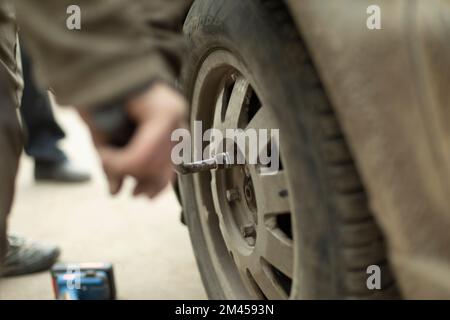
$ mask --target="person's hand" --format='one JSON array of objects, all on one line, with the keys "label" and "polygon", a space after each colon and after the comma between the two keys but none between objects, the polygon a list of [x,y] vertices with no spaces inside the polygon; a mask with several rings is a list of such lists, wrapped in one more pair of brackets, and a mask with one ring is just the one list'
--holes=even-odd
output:
[{"label": "person's hand", "polygon": [[111,193],[116,194],[120,191],[124,178],[131,175],[136,181],[134,195],[144,194],[151,198],[155,197],[162,190],[173,180],[175,174],[172,168],[171,153],[174,144],[171,140],[172,131],[183,126],[188,105],[182,95],[167,85],[160,83],[154,85],[145,92],[128,103],[126,107],[129,118],[136,123],[136,131],[130,141],[125,147],[118,149],[107,144],[108,138],[96,128],[88,112],[80,111],[82,117],[88,125],[91,131],[93,139],[100,156],[104,170],[108,178]]}]

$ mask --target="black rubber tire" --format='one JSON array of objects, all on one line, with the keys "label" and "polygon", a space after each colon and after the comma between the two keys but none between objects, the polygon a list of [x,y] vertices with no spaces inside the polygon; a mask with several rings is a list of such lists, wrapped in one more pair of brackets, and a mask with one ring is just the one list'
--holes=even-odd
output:
[{"label": "black rubber tire", "polygon": [[[224,49],[239,57],[266,90],[266,98],[279,109],[277,113],[278,121],[283,124],[282,143],[287,151],[288,161],[299,178],[293,179],[291,188],[298,191],[295,195],[295,229],[298,253],[296,262],[298,279],[294,283],[291,298],[298,299],[397,298],[398,294],[393,277],[389,269],[382,235],[369,209],[366,193],[335,114],[305,46],[283,2],[276,0],[196,0],[187,18],[184,30],[189,40],[189,55],[183,80],[187,96],[191,96],[197,73],[205,56],[216,49]],[[210,298],[222,299],[227,297],[216,278],[202,233],[195,196],[192,177],[180,177],[180,183],[183,205],[196,257],[206,290]],[[382,268],[382,289],[373,291],[367,288],[367,267],[375,264]]]}]

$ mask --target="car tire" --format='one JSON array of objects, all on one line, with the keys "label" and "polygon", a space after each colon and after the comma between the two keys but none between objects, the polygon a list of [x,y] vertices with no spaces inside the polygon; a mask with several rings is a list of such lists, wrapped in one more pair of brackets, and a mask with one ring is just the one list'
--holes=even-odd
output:
[{"label": "car tire", "polygon": [[[274,292],[259,286],[256,280],[246,281],[243,286],[232,286],[232,282],[246,276],[241,272],[237,278],[232,266],[234,257],[226,257],[226,245],[211,242],[210,229],[211,222],[202,221],[204,214],[211,214],[215,207],[203,203],[196,180],[207,181],[212,177],[201,174],[180,177],[179,182],[183,208],[200,272],[209,298],[216,299],[264,298],[271,299],[285,298],[298,299],[380,299],[395,298],[399,296],[389,265],[382,234],[369,208],[367,195],[338,120],[310,56],[283,2],[275,0],[196,0],[185,22],[184,31],[188,39],[189,52],[182,82],[187,95],[197,112],[191,114],[191,120],[202,120],[208,124],[208,107],[199,111],[193,98],[201,70],[207,58],[214,54],[220,59],[222,51],[223,65],[235,60],[237,72],[244,71],[258,92],[261,101],[271,106],[272,113],[280,128],[281,139],[280,146],[283,158],[282,162],[289,186],[290,213],[288,230],[279,225],[275,226],[291,236],[293,251],[293,273],[288,280],[276,267],[266,268],[276,283]],[[381,288],[369,288],[367,284],[371,273],[367,269],[374,265],[379,268]],[[210,102],[217,98],[218,92],[210,88],[200,96]],[[215,82],[222,83],[212,75],[203,87]],[[248,291],[249,283],[256,285],[257,289]],[[216,78],[224,77],[223,73]],[[225,248],[222,253],[219,248]]]}]

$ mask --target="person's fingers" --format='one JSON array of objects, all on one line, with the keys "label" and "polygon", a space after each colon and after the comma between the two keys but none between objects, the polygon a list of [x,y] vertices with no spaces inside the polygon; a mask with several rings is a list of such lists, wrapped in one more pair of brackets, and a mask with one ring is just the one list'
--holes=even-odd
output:
[{"label": "person's fingers", "polygon": [[170,161],[170,156],[172,144],[170,140],[170,134],[171,130],[156,123],[151,122],[147,125],[143,126],[138,130],[128,146],[122,149],[102,148],[99,151],[105,169],[112,174],[120,176],[127,175],[135,176],[137,178],[144,175],[149,176],[155,173],[159,173],[161,168],[157,167]]},{"label": "person's fingers", "polygon": [[120,191],[124,177],[131,176],[137,181],[134,195],[145,194],[152,198],[166,187],[174,178],[174,174],[172,170],[171,151],[175,143],[170,140],[173,130],[181,126],[184,120],[187,107],[186,102],[182,96],[167,85],[160,84],[154,86],[143,94],[129,102],[127,106],[128,115],[136,124],[136,130],[134,135],[126,146],[122,148],[115,148],[109,145],[107,137],[99,133],[89,114],[80,113],[90,128],[103,165],[104,170],[108,178],[111,193],[115,194]]},{"label": "person's fingers", "polygon": [[108,141],[108,137],[103,133],[96,129],[96,127],[92,120],[91,116],[87,111],[83,110],[78,110],[78,112],[80,116],[84,121],[86,123],[89,130],[90,131],[92,140],[94,144],[97,148],[102,145],[106,144]]},{"label": "person's fingers", "polygon": [[175,174],[171,168],[167,168],[161,171],[159,176],[143,180],[137,181],[133,194],[134,196],[138,196],[144,194],[150,198],[153,198],[165,189],[168,185],[174,181]]},{"label": "person's fingers", "polygon": [[150,198],[153,198],[163,190],[168,183],[168,181],[164,181],[163,179],[148,179],[143,181],[139,181],[136,186],[133,193],[134,196],[139,196],[144,194]]},{"label": "person's fingers", "polygon": [[162,179],[160,184],[155,187],[152,191],[153,192],[148,193],[148,196],[152,199],[157,196],[160,192],[164,191],[168,186],[168,185],[172,183],[174,179],[175,173],[172,169],[171,165],[162,176],[165,177]]},{"label": "person's fingers", "polygon": [[137,182],[135,187],[134,188],[133,192],[133,196],[137,197],[144,193],[147,187],[147,182],[145,183],[141,182]]},{"label": "person's fingers", "polygon": [[111,195],[117,195],[120,191],[122,188],[123,183],[124,179],[123,177],[114,176],[106,174],[109,186],[109,191]]},{"label": "person's fingers", "polygon": [[104,160],[114,156],[114,150],[109,148],[104,147],[100,147],[98,150],[104,172],[108,181],[109,191],[111,195],[117,195],[120,191],[122,187],[125,175],[120,175],[113,171],[108,168],[108,161]]},{"label": "person's fingers", "polygon": [[148,188],[146,193],[149,198],[152,199],[153,199],[159,194],[163,191],[165,190],[165,189],[168,185],[170,181],[167,179],[160,179],[153,185],[149,188]]}]

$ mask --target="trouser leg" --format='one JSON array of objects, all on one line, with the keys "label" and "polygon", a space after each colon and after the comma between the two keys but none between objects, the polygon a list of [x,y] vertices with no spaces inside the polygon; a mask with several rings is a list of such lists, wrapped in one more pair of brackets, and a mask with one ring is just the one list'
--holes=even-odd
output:
[{"label": "trouser leg", "polygon": [[3,94],[0,97],[0,257],[4,257],[7,247],[6,235],[7,225],[7,217],[11,209],[14,195],[15,178],[18,168],[18,162],[22,148],[22,135],[15,104]]},{"label": "trouser leg", "polygon": [[17,38],[17,28],[15,22],[15,18],[11,1],[0,1],[0,262],[5,256],[7,249],[7,218],[12,206],[14,195],[15,180],[18,168],[18,163],[22,148],[23,137],[18,115],[18,109],[21,93],[23,86],[21,78],[21,66],[20,62],[17,58],[20,50]]},{"label": "trouser leg", "polygon": [[42,90],[36,86],[32,74],[32,61],[22,46],[22,56],[23,74],[25,86],[22,99],[21,110],[22,117],[27,135],[26,134],[25,150],[28,155],[32,157],[38,162],[61,162],[67,160],[66,156],[57,144],[60,139],[64,138],[65,134],[58,124],[55,119],[47,92]]}]

